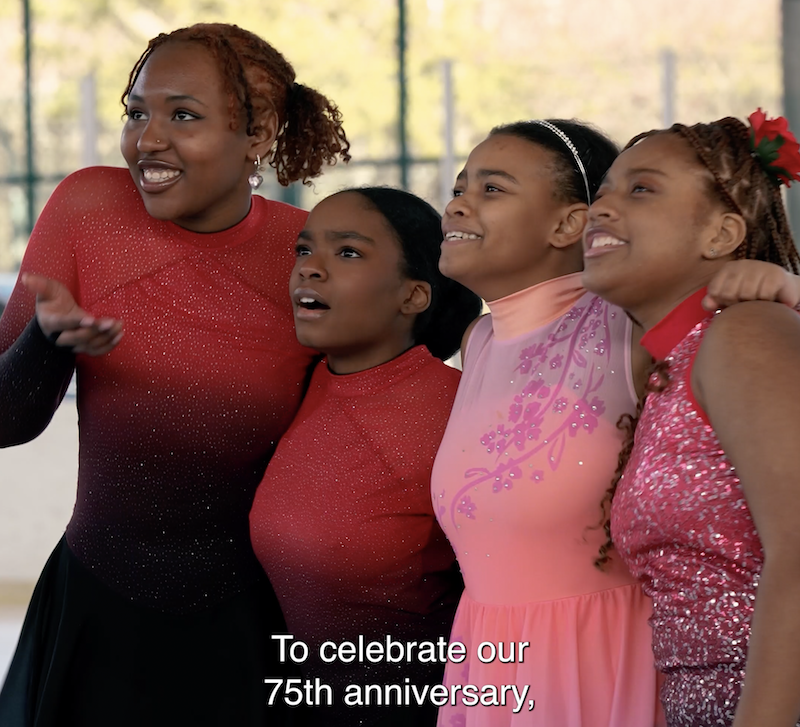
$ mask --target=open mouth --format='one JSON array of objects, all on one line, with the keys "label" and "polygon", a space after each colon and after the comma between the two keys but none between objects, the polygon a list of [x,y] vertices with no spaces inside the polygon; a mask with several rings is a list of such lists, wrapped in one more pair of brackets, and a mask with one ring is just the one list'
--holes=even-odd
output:
[{"label": "open mouth", "polygon": [[142,177],[146,183],[155,184],[171,181],[175,179],[182,173],[178,170],[172,169],[162,169],[146,168],[142,170]]},{"label": "open mouth", "polygon": [[481,239],[482,236],[474,233],[470,233],[461,231],[452,231],[444,234],[444,240],[447,241],[474,240]]},{"label": "open mouth", "polygon": [[302,296],[297,301],[298,307],[308,310],[330,310],[331,307],[321,301],[309,296]]}]

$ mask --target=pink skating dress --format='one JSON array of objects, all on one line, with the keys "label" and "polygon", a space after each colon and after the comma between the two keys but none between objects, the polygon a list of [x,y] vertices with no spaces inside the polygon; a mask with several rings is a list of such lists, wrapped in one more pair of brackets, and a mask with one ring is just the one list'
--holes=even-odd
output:
[{"label": "pink skating dress", "polygon": [[433,470],[432,495],[436,514],[457,555],[466,583],[450,639],[466,645],[467,657],[462,663],[448,663],[444,682],[452,692],[455,685],[474,685],[480,701],[460,690],[439,711],[439,727],[648,727],[661,723],[651,645],[650,602],[616,556],[604,572],[593,566],[605,534],[599,529],[600,503],[615,471],[623,437],[615,425],[622,413],[634,411],[636,399],[630,369],[631,325],[622,311],[580,288],[580,275],[571,275],[546,282],[489,304],[491,315],[480,320],[471,334],[465,351],[465,367],[449,423]]},{"label": "pink skating dress", "polygon": [[619,552],[654,601],[653,648],[657,665],[666,675],[661,696],[669,727],[729,727],[733,721],[742,685],[756,592],[763,561],[763,550],[738,477],[706,417],[693,396],[690,380],[692,365],[712,318],[701,306],[705,288],[684,301],[647,333],[642,342],[657,360],[667,360],[669,383],[662,392],[649,394],[637,430],[633,452],[616,492],[612,509],[612,532]]}]

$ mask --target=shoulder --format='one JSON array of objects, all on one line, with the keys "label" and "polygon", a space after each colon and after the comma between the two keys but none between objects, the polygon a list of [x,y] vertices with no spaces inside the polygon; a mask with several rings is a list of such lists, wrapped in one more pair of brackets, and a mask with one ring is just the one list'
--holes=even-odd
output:
[{"label": "shoulder", "polygon": [[60,182],[51,196],[49,204],[54,205],[67,204],[77,212],[84,213],[110,206],[126,205],[132,200],[141,205],[141,198],[127,169],[111,167],[88,167],[72,173]]},{"label": "shoulder", "polygon": [[490,314],[486,313],[481,315],[471,322],[467,328],[462,338],[461,349],[461,353],[462,365],[466,358],[467,349],[471,341],[473,345],[473,349],[479,339],[484,341],[488,335],[492,330],[491,318]]},{"label": "shoulder", "polygon": [[296,235],[304,226],[309,213],[307,211],[282,202],[268,199],[259,195],[253,195],[253,204],[258,213],[269,220],[269,224],[290,230]]},{"label": "shoulder", "polygon": [[800,359],[800,315],[792,309],[780,303],[763,301],[749,301],[736,304],[720,312],[709,325],[699,349],[694,370],[701,375],[724,370],[735,370],[744,372],[757,371],[763,373],[770,360],[787,357]]},{"label": "shoulder", "polygon": [[741,348],[753,348],[763,344],[768,345],[775,342],[784,342],[787,335],[792,336],[800,333],[800,315],[792,309],[781,303],[765,301],[749,301],[736,304],[725,309],[714,318],[704,338],[703,346],[708,347],[712,346],[730,350]]}]

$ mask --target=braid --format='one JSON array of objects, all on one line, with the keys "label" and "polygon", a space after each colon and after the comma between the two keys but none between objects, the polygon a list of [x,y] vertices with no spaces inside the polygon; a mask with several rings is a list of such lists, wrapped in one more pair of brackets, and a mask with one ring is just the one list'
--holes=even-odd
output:
[{"label": "braid", "polygon": [[686,140],[713,179],[709,186],[709,194],[743,217],[747,225],[747,233],[744,241],[734,252],[735,259],[755,259],[773,263],[800,275],[800,257],[794,243],[780,190],[751,152],[750,129],[738,119],[727,117],[711,123],[688,126],[676,124],[667,130],[646,132],[634,138],[626,148],[651,135],[663,133],[674,133]]},{"label": "braid", "polygon": [[668,363],[662,360],[654,363],[649,371],[644,395],[638,401],[635,414],[624,413],[616,423],[618,429],[624,432],[625,438],[618,459],[618,464],[610,485],[600,504],[601,514],[601,519],[597,527],[602,527],[606,536],[606,541],[600,546],[597,557],[594,562],[595,566],[602,570],[610,560],[610,552],[613,547],[610,516],[611,504],[618,484],[625,470],[633,449],[635,431],[642,413],[647,394],[653,392],[657,393],[663,391],[669,383]]}]

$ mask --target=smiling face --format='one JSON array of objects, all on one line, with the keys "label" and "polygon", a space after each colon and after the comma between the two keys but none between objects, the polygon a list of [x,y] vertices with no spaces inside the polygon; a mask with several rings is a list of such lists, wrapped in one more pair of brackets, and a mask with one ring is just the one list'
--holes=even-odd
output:
[{"label": "smiling face", "polygon": [[683,299],[706,284],[724,258],[712,251],[719,235],[721,221],[728,213],[709,196],[711,177],[686,141],[672,133],[662,133],[646,138],[620,155],[611,167],[589,211],[589,221],[584,234],[584,286],[629,311],[646,328],[652,326]]},{"label": "smiling face", "polygon": [[580,248],[576,243],[566,255],[564,249],[553,245],[554,237],[561,227],[565,210],[571,205],[557,199],[553,189],[553,152],[519,137],[501,133],[490,136],[473,150],[456,181],[453,198],[446,207],[442,226],[444,237],[439,267],[443,274],[459,282],[486,300],[495,300],[557,276],[580,270]]},{"label": "smiling face", "polygon": [[250,209],[250,190],[247,179],[253,168],[256,138],[248,136],[242,119],[232,130],[230,102],[214,57],[198,42],[169,42],[154,51],[141,70],[127,101],[127,118],[121,140],[121,150],[149,214],[158,219],[169,220],[187,229],[198,232],[212,232],[229,228],[242,220]]},{"label": "smiling face", "polygon": [[330,368],[337,373],[349,373],[373,367],[392,359],[414,344],[411,332],[416,315],[428,306],[420,297],[420,287],[430,289],[427,283],[407,279],[402,273],[403,262],[400,244],[384,217],[356,192],[344,192],[325,199],[312,210],[296,244],[297,259],[290,278],[290,293],[292,298],[297,336],[300,343],[325,353]]}]

